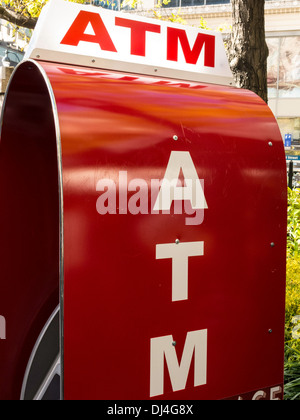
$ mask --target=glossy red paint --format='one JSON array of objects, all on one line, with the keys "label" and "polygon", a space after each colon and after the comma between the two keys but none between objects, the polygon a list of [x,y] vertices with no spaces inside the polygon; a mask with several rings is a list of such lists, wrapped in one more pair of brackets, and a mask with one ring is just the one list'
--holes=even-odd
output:
[{"label": "glossy red paint", "polygon": [[[148,399],[150,395],[150,343],[152,338],[173,335],[177,356],[180,362],[188,332],[207,329],[207,384],[195,387],[192,366],[184,390],[174,392],[165,366],[164,392],[158,399],[221,399],[275,386],[283,382],[286,212],[286,171],[283,144],[275,119],[266,104],[251,92],[223,86],[199,84],[40,62],[54,94],[61,138],[56,159],[56,134],[48,94],[38,69],[33,62],[25,62],[18,68],[13,79],[5,108],[1,144],[1,197],[8,197],[11,205],[0,208],[1,229],[6,232],[1,243],[1,259],[5,268],[1,276],[0,313],[7,317],[8,332],[14,324],[14,332],[1,347],[1,364],[0,391],[3,397],[6,380],[9,384],[7,397],[16,397],[28,350],[25,343],[32,343],[37,330],[44,304],[55,307],[49,296],[58,286],[59,266],[59,167],[62,171],[63,260],[64,394],[65,399]],[[149,214],[125,214],[121,214],[118,201],[116,214],[100,215],[95,208],[100,193],[95,189],[99,179],[110,178],[117,183],[119,171],[127,171],[128,181],[140,177],[150,186],[151,179],[163,179],[172,150],[190,152],[200,179],[204,179],[204,191],[208,206],[201,225],[187,227],[184,214]],[[204,256],[189,259],[189,299],[172,303],[172,273],[170,260],[156,260],[156,244],[174,243],[177,238],[182,242],[204,241]],[[42,104],[46,107],[37,120],[32,111]],[[35,261],[39,262],[40,270],[32,277]],[[35,94],[31,94],[34,79],[39,81]],[[20,197],[16,192],[17,188],[23,191]],[[27,240],[18,241],[19,235]]]},{"label": "glossy red paint", "polygon": [[0,312],[6,319],[6,340],[0,340],[0,399],[19,399],[26,366],[35,343],[44,325],[59,301],[59,209],[57,155],[55,140],[55,130],[51,103],[44,79],[36,65],[23,65],[15,73],[9,87],[3,110],[0,149],[0,265]]}]

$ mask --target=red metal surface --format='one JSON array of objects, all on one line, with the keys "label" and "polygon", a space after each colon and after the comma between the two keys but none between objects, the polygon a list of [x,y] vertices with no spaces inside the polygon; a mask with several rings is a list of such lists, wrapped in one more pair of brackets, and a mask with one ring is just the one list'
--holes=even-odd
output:
[{"label": "red metal surface", "polygon": [[[185,389],[174,393],[165,365],[164,392],[158,399],[221,399],[275,386],[283,382],[286,211],[286,177],[283,145],[278,128],[269,108],[252,93],[222,86],[198,85],[53,64],[41,63],[50,81],[56,100],[62,147],[64,242],[64,395],[66,399],[148,399],[150,395],[150,343],[153,338],[172,335],[176,343],[176,354],[180,362],[188,332],[207,330],[207,384],[195,387],[192,362]],[[149,187],[151,179],[163,179],[172,150],[189,152],[196,167],[199,178],[204,180],[204,191],[208,206],[203,223],[197,226],[186,226],[184,214],[151,214],[150,208],[147,214],[121,214],[118,200],[116,214],[100,215],[96,210],[96,203],[100,193],[96,191],[97,181],[109,177],[117,183],[120,171],[127,171],[128,181],[137,178],[145,179]],[[170,259],[156,260],[156,244],[174,243],[177,238],[181,243],[204,241],[204,256],[189,259],[188,268],[189,296],[187,300],[172,303],[172,264]],[[31,296],[33,290],[29,289],[25,293]],[[24,226],[19,222],[18,231]],[[12,310],[5,306],[7,314]]]},{"label": "red metal surface", "polygon": [[57,158],[53,114],[48,92],[43,77],[35,65],[21,67],[14,77],[10,85],[4,108],[0,147],[0,309],[0,313],[6,319],[6,340],[0,340],[0,399],[19,399],[26,366],[36,340],[48,318],[59,301],[59,215]]}]

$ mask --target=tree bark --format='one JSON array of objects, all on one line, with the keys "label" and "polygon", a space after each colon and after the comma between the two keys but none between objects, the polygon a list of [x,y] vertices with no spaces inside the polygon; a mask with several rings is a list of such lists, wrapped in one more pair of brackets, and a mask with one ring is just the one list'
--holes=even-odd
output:
[{"label": "tree bark", "polygon": [[34,29],[36,25],[37,19],[35,18],[27,17],[10,9],[6,7],[0,6],[0,18],[8,21],[18,26],[23,27],[30,29]]},{"label": "tree bark", "polygon": [[267,84],[267,58],[269,53],[265,37],[265,19],[264,12],[265,0],[232,0],[233,24],[232,35],[228,47],[230,65],[235,79],[236,85],[240,87],[254,91],[266,102],[268,101]]}]

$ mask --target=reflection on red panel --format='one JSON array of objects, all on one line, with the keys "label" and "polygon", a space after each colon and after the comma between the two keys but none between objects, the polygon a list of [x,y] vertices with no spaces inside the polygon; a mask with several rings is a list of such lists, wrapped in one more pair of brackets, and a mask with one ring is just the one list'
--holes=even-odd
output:
[{"label": "reflection on red panel", "polygon": [[[61,140],[63,241],[64,398],[69,399],[222,399],[272,387],[283,382],[286,210],[286,181],[284,152],[280,133],[270,109],[253,93],[223,86],[199,84],[76,67],[43,62],[42,67],[48,78],[55,98]],[[194,177],[202,199],[193,203],[188,191],[184,200],[173,197],[165,206],[157,199],[169,174],[175,174],[177,193],[188,187],[189,178]]]}]

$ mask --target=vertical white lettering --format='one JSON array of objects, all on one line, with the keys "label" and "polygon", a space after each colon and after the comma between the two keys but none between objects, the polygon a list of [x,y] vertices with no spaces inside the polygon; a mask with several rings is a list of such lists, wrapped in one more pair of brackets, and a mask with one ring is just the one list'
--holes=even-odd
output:
[{"label": "vertical white lettering", "polygon": [[187,242],[185,243],[180,243],[160,244],[156,245],[156,259],[172,259],[172,300],[173,302],[177,301],[188,300],[188,258],[195,256],[204,256],[204,242]]},{"label": "vertical white lettering", "polygon": [[185,389],[188,376],[193,356],[194,354],[194,386],[206,385],[207,379],[207,330],[200,330],[198,331],[188,332],[180,364],[178,361],[175,348],[173,345],[173,335],[161,337],[151,339],[150,372],[150,397],[161,395],[164,393],[164,359],[166,362],[172,386],[174,392]]}]

